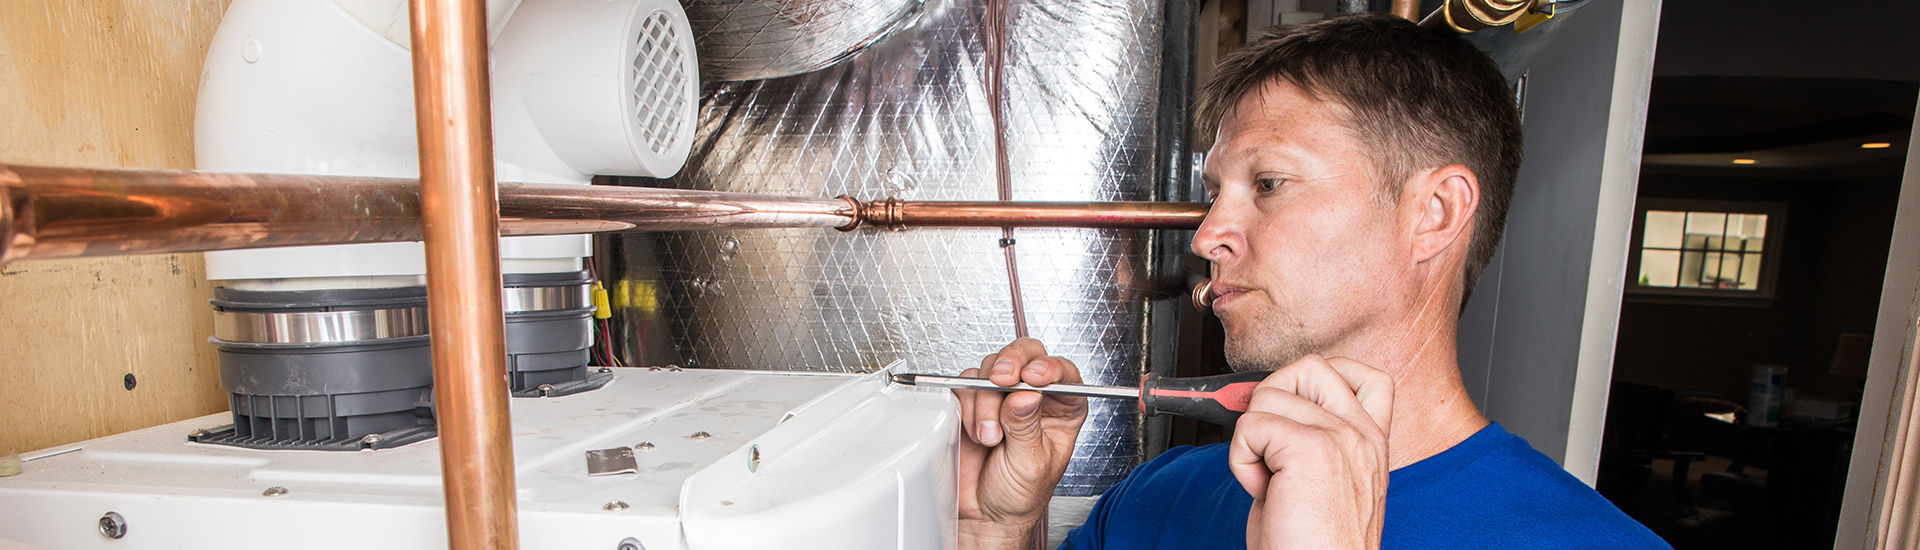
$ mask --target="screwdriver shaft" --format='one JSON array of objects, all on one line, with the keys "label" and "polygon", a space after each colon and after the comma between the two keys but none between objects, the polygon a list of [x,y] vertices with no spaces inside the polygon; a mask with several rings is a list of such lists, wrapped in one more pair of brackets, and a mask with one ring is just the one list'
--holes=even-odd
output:
[{"label": "screwdriver shaft", "polygon": [[1139,389],[1130,387],[1061,383],[1038,387],[1022,383],[1011,386],[999,386],[988,379],[924,374],[907,373],[892,375],[892,382],[900,384],[917,386],[987,390],[1004,392],[1025,391],[1035,391],[1044,394],[1139,400],[1140,395]]}]

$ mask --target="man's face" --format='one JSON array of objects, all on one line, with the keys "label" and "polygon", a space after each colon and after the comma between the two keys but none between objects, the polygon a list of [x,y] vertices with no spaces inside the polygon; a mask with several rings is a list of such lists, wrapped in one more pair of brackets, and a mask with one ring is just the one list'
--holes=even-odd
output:
[{"label": "man's face", "polygon": [[1410,244],[1393,199],[1387,198],[1365,148],[1344,123],[1344,106],[1313,99],[1289,83],[1275,82],[1249,94],[1224,118],[1205,164],[1204,181],[1214,206],[1193,240],[1192,251],[1212,263],[1214,310],[1225,327],[1227,360],[1237,370],[1273,369],[1311,353],[1363,356],[1372,337],[1366,330],[1386,322],[1387,305],[1404,294]]}]

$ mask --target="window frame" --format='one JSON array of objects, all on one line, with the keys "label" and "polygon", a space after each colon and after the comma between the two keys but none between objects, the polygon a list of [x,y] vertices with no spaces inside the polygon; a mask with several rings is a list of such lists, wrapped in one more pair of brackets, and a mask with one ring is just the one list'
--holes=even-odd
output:
[{"label": "window frame", "polygon": [[[1763,306],[1778,297],[1778,277],[1787,222],[1787,202],[1743,201],[1672,198],[1642,198],[1636,202],[1628,253],[1625,289],[1626,296],[1637,301],[1672,302],[1710,302],[1717,305],[1748,305]],[[1766,233],[1760,254],[1762,259],[1758,287],[1754,290],[1699,288],[1647,287],[1639,286],[1640,267],[1643,254],[1647,211],[1710,212],[1732,214],[1762,214],[1767,216]]]}]

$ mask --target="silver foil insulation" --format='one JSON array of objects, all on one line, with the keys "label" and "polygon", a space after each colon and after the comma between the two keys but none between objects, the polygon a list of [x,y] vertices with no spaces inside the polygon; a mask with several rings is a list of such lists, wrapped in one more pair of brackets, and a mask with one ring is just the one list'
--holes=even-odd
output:
[{"label": "silver foil insulation", "polygon": [[[602,269],[619,312],[622,354],[633,365],[865,372],[902,359],[915,370],[955,374],[1014,339],[1006,271],[996,229],[919,229],[896,232],[864,227],[851,234],[825,230],[728,230],[620,235],[603,240]],[[686,169],[672,180],[621,180],[622,184],[805,196],[953,200],[996,200],[991,126],[982,76],[984,0],[927,3],[912,27],[899,28],[858,55],[826,69],[781,79],[710,83],[705,89],[696,143]],[[1006,111],[1014,200],[1074,201],[1171,200],[1160,188],[1184,189],[1185,80],[1163,87],[1168,74],[1187,75],[1186,50],[1167,55],[1178,67],[1163,67],[1163,5],[1156,1],[1013,0],[1007,7]],[[1166,236],[1139,230],[1023,229],[1014,231],[1029,331],[1053,353],[1075,361],[1088,383],[1136,385],[1160,341],[1151,334],[1173,329],[1147,326],[1153,311],[1185,296],[1178,276],[1165,273]],[[1096,399],[1057,495],[1095,496],[1129,472],[1141,457],[1139,414],[1132,403]],[[727,36],[716,28],[700,36],[701,56],[751,36]],[[770,1],[739,4],[805,11],[841,2]],[[1183,180],[1170,187],[1160,172]]]},{"label": "silver foil insulation", "polygon": [[785,77],[825,68],[857,54],[898,29],[911,26],[923,11],[923,0],[686,0],[682,2],[698,44],[702,76],[709,80],[746,80]]}]

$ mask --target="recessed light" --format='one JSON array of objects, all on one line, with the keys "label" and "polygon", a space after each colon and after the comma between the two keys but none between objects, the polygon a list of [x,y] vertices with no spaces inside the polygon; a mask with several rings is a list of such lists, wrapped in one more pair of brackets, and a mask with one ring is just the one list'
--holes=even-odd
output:
[{"label": "recessed light", "polygon": [[1892,144],[1888,142],[1869,142],[1860,144],[1860,148],[1865,149],[1879,149],[1890,148]]},{"label": "recessed light", "polygon": [[1732,160],[1732,164],[1743,165],[1752,165],[1757,163],[1757,160],[1748,158],[1737,158]]}]

